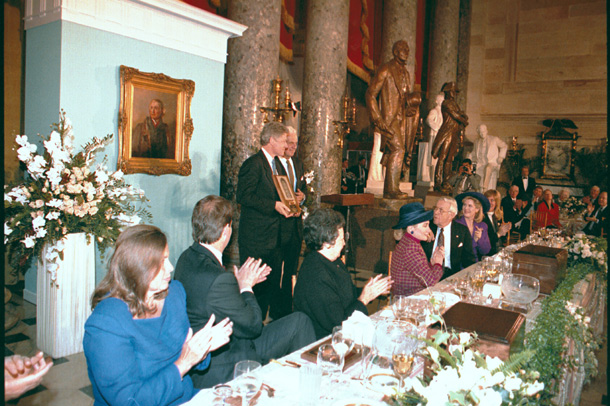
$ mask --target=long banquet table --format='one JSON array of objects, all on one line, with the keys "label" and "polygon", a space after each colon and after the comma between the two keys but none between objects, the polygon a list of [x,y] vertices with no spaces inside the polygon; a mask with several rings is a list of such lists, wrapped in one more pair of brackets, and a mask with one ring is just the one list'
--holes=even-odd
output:
[{"label": "long banquet table", "polygon": [[[269,397],[265,391],[255,404],[263,406],[274,405],[299,404],[300,395],[299,380],[299,369],[286,363],[287,360],[303,365],[312,363],[301,358],[302,353],[328,339],[326,337],[314,343],[262,367],[258,372],[264,383],[275,389],[274,397]],[[323,398],[315,404],[340,406],[363,402],[372,406],[386,404],[382,402],[384,394],[371,388],[364,379],[359,379],[363,368],[359,362],[344,371],[341,383],[331,384],[324,376],[321,389]],[[588,323],[596,334],[601,334],[603,330],[606,294],[591,274],[587,279],[580,282],[574,287],[574,295],[568,306],[574,308],[579,307],[583,309]],[[584,362],[582,366],[573,370],[566,370],[560,388],[560,393],[553,399],[557,405],[578,405],[585,379]],[[454,293],[455,279],[466,277],[476,264],[440,282],[430,289],[431,293],[438,292],[447,292]],[[212,389],[206,389],[199,392],[187,405],[193,406],[210,405],[214,397]],[[531,330],[540,311],[540,304],[545,296],[541,294],[526,315],[526,331]],[[583,350],[575,347],[574,342],[567,342],[570,353],[583,361]],[[388,309],[382,309],[370,317],[374,320],[388,316]],[[422,363],[413,367],[412,377],[422,373]]]}]

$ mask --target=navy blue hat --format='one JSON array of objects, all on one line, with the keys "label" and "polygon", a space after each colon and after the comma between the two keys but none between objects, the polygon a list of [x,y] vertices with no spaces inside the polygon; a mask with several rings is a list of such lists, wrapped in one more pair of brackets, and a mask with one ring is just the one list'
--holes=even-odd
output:
[{"label": "navy blue hat", "polygon": [[471,197],[477,199],[481,204],[483,208],[483,213],[487,213],[490,208],[490,204],[488,198],[482,194],[477,192],[465,192],[456,196],[456,200],[458,205],[458,211],[462,210],[462,200],[467,197]]},{"label": "navy blue hat", "polygon": [[419,202],[415,202],[404,205],[400,208],[399,215],[399,221],[397,225],[392,228],[395,229],[402,229],[408,226],[418,224],[423,222],[432,220],[433,216],[433,210],[426,211],[423,205]]}]

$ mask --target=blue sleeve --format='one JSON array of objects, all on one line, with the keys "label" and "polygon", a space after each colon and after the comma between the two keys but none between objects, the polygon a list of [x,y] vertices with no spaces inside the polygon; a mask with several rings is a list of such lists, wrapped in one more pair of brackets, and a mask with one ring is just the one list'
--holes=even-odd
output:
[{"label": "blue sleeve", "polygon": [[155,375],[144,380],[138,368],[137,357],[132,341],[133,337],[129,330],[131,315],[122,301],[123,308],[118,306],[105,312],[100,312],[90,317],[85,326],[85,333],[83,342],[85,354],[91,379],[106,402],[111,405],[167,405],[181,398],[189,388],[184,385],[178,369],[172,362]]},{"label": "blue sleeve", "polygon": [[195,365],[193,369],[197,370],[202,371],[208,368],[210,364],[211,360],[211,355],[209,352],[208,354],[199,364]]}]

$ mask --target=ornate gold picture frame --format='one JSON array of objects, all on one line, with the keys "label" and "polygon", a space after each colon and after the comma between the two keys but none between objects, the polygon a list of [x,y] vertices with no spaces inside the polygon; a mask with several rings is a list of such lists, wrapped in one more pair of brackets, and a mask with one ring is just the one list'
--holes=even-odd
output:
[{"label": "ornate gold picture frame", "polygon": [[141,72],[137,69],[121,65],[120,70],[121,92],[119,118],[119,148],[118,167],[125,173],[146,173],[154,175],[173,174],[187,176],[191,174],[191,164],[188,151],[194,127],[190,112],[191,101],[195,90],[195,83],[191,80],[174,79],[161,73],[153,73]]},{"label": "ornate gold picture frame", "polygon": [[541,178],[552,179],[571,179],[574,175],[574,152],[576,148],[576,141],[578,137],[577,133],[559,136],[555,135],[542,134],[543,172]]},{"label": "ornate gold picture frame", "polygon": [[274,184],[282,202],[290,209],[292,213],[300,214],[301,210],[300,206],[297,200],[290,181],[288,176],[284,175],[273,175]]}]

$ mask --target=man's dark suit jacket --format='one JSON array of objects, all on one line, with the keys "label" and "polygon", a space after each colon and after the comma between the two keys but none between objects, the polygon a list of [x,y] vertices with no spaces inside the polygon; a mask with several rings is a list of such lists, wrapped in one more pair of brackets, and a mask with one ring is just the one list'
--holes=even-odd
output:
[{"label": "man's dark suit jacket", "polygon": [[233,331],[229,343],[212,353],[211,365],[207,370],[190,372],[196,387],[210,387],[221,382],[225,382],[232,379],[234,364],[239,361],[247,359],[261,361],[256,351],[252,340],[260,336],[263,329],[261,310],[253,293],[247,292],[241,293],[236,279],[233,273],[226,270],[208,249],[195,242],[180,257],[176,266],[175,279],[181,282],[185,288],[187,301],[187,313],[194,333],[200,330],[214,313],[217,322],[229,316],[233,324]]},{"label": "man's dark suit jacket", "polygon": [[501,204],[504,214],[504,222],[511,222],[513,226],[519,221],[525,217],[529,210],[531,206],[531,201],[524,205],[520,213],[514,209],[514,204],[510,196],[506,196],[502,199]]},{"label": "man's dark suit jacket", "polygon": [[362,167],[362,168],[364,172],[364,178],[359,183],[360,177],[360,165],[358,164],[348,168],[348,171],[354,174],[356,178],[355,185],[355,193],[364,193],[364,190],[366,186],[368,177],[368,170],[366,167]]},{"label": "man's dark suit jacket", "polygon": [[[595,236],[601,236],[602,228],[608,232],[609,221],[608,216],[609,212],[607,204],[604,208],[598,208],[596,207],[594,212],[597,222],[588,222],[583,231],[587,234]],[[589,215],[585,213],[585,217],[589,217]]]},{"label": "man's dark suit jacket", "polygon": [[[280,242],[282,225],[289,226],[291,224],[281,221],[284,217],[275,210],[275,205],[280,199],[273,181],[273,172],[262,150],[245,160],[239,171],[236,200],[241,206],[241,214],[239,224],[239,232],[238,241],[241,263],[250,256],[259,258],[263,252],[279,247]],[[277,160],[276,165],[278,172],[283,171],[281,163]]]},{"label": "man's dark suit jacket", "polygon": [[494,213],[493,216],[493,224],[486,213],[483,217],[483,222],[487,225],[488,229],[488,234],[490,242],[491,248],[490,252],[486,255],[490,256],[495,255],[498,251],[498,244],[499,238],[497,233],[499,229],[500,224]]},{"label": "man's dark suit jacket", "polygon": [[[451,272],[443,274],[443,279],[448,277],[473,264],[476,262],[473,250],[472,242],[472,238],[467,227],[455,221],[452,221],[451,226],[451,241],[450,250]],[[421,243],[429,261],[432,254],[432,250],[434,246],[434,241],[430,242],[421,241]],[[430,224],[430,228],[436,236],[437,226],[431,222]],[[444,264],[444,268],[448,265]]]},{"label": "man's dark suit jacket", "polygon": [[[299,241],[302,241],[303,225],[301,216],[285,218],[282,215],[282,222],[286,224],[282,228],[283,235],[281,240],[286,241],[290,236],[286,234],[296,230]],[[304,169],[302,161],[294,156],[292,160],[293,165],[296,176],[296,185],[297,189],[306,194],[306,183],[304,177]],[[279,158],[276,163],[278,170],[278,174],[288,176],[284,169],[284,167]]]},{"label": "man's dark suit jacket", "polygon": [[519,193],[524,193],[531,197],[533,195],[533,191],[536,187],[536,179],[528,176],[528,186],[527,191],[524,187],[522,176],[519,176],[513,179],[512,185],[515,185],[519,187]]}]

